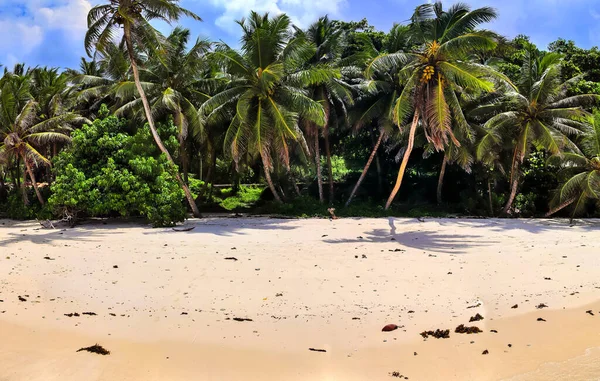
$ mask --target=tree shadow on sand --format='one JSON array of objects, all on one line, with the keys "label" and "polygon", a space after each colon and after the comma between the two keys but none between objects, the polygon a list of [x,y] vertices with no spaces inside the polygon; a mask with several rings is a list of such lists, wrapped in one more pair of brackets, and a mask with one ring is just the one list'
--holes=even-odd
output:
[{"label": "tree shadow on sand", "polygon": [[[438,231],[429,229],[422,229],[399,232],[397,227],[395,218],[388,218],[389,229],[374,229],[369,232],[364,233],[361,237],[353,239],[337,239],[325,240],[325,242],[336,244],[337,243],[388,243],[391,245],[400,245],[403,247],[416,249],[433,252],[451,254],[460,254],[471,248],[496,245],[500,242],[487,239],[484,235],[444,234]],[[410,219],[405,221],[414,225],[415,220]]]},{"label": "tree shadow on sand", "polygon": [[193,228],[192,230],[181,232],[176,232],[171,228],[150,229],[143,234],[159,234],[169,232],[176,234],[208,234],[225,237],[236,235],[245,235],[244,230],[263,230],[267,231],[278,230],[291,230],[299,228],[289,223],[299,220],[295,219],[263,218],[265,217],[255,218],[245,218],[214,218],[194,219],[188,220],[182,225],[177,227],[180,229]]}]

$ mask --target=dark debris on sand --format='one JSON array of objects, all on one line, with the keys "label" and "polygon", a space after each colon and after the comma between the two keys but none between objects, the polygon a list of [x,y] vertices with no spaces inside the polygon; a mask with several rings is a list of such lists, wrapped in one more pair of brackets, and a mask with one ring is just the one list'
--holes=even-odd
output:
[{"label": "dark debris on sand", "polygon": [[469,319],[469,322],[479,321],[484,319],[484,317],[478,313],[477,314]]},{"label": "dark debris on sand", "polygon": [[424,331],[419,334],[424,338],[429,338],[427,337],[431,336],[438,339],[443,338],[449,338],[450,330],[448,329],[444,330],[436,329],[436,331]]},{"label": "dark debris on sand", "polygon": [[391,375],[389,376],[397,378],[404,379],[408,380],[409,378],[401,374],[397,371],[395,371],[389,374]]},{"label": "dark debris on sand", "polygon": [[106,350],[103,346],[96,344],[95,345],[88,347],[80,348],[77,352],[85,351],[102,355],[109,355],[111,351]]},{"label": "dark debris on sand", "polygon": [[475,326],[468,327],[463,324],[462,324],[455,328],[455,333],[466,334],[475,334],[483,332],[481,329]]},{"label": "dark debris on sand", "polygon": [[326,350],[324,349],[313,348],[309,348],[309,351],[318,352],[326,352]]},{"label": "dark debris on sand", "polygon": [[232,319],[232,320],[240,322],[249,321],[253,321],[252,319],[248,318],[240,318],[236,317]]}]

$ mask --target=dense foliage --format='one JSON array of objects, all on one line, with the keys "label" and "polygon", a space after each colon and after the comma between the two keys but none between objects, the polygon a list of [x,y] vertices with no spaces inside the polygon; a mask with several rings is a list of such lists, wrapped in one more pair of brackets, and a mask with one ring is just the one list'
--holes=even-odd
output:
[{"label": "dense foliage", "polygon": [[[139,215],[144,216],[156,226],[170,225],[185,218],[185,209],[182,203],[183,193],[173,177],[171,165],[152,143],[152,138],[148,126],[141,127],[132,135],[127,132],[126,122],[114,116],[108,116],[108,111],[105,107],[100,110],[99,117],[93,123],[73,132],[71,146],[60,153],[55,160],[56,179],[52,185],[52,195],[49,200],[50,207],[59,214],[75,217],[82,216]],[[158,125],[158,131],[168,149],[177,149],[176,128],[172,123]]]},{"label": "dense foliage", "polygon": [[408,22],[394,25],[389,32],[378,31],[365,20],[350,22],[322,17],[304,30],[293,25],[288,16],[253,13],[239,22],[241,37],[239,48],[202,39],[192,40],[189,30],[176,26],[169,35],[163,35],[150,24],[155,20],[174,22],[183,17],[200,18],[179,6],[179,0],[159,0],[140,3],[127,0],[107,0],[90,10],[85,46],[91,59],[82,58],[78,69],[28,68],[22,64],[6,69],[0,81],[0,216],[31,218],[142,215],[156,225],[168,225],[184,219],[186,201],[190,212],[237,211],[294,215],[327,215],[327,208],[335,205],[340,216],[429,215],[457,214],[494,216],[597,215],[600,211],[600,113],[600,50],[579,48],[573,41],[557,40],[543,50],[522,35],[509,39],[485,28],[487,23],[500,16],[490,7],[474,9],[459,3],[444,9],[440,2],[418,6]]}]

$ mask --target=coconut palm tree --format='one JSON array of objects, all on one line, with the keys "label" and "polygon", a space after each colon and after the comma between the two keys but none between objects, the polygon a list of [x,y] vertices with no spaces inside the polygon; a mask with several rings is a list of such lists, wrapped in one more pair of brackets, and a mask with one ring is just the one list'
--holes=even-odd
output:
[{"label": "coconut palm tree", "polygon": [[[359,94],[350,115],[354,131],[358,131],[371,124],[375,124],[379,132],[370,155],[357,182],[344,206],[348,206],[351,202],[363,181],[383,141],[394,133],[394,117],[393,113],[396,100],[403,89],[398,79],[397,74],[402,67],[399,61],[394,61],[387,64],[383,70],[373,68],[369,78],[358,84]],[[355,38],[360,49],[356,56],[349,59],[356,65],[360,66],[363,70],[382,54],[375,46],[369,37],[359,33]],[[409,27],[399,24],[395,24],[390,31],[383,49],[388,53],[394,53],[410,48]]]},{"label": "coconut palm tree", "polygon": [[214,54],[221,62],[225,70],[231,77],[231,81],[227,89],[212,97],[201,106],[201,111],[209,120],[227,108],[235,110],[224,141],[224,151],[233,158],[236,166],[243,154],[261,157],[266,181],[276,201],[282,201],[271,178],[274,157],[278,157],[289,172],[290,168],[290,144],[298,141],[303,142],[304,137],[298,125],[299,117],[322,126],[325,122],[325,114],[322,106],[308,96],[305,87],[331,78],[330,71],[313,68],[305,69],[300,66],[314,54],[314,47],[308,43],[300,36],[292,36],[291,21],[287,15],[280,15],[270,18],[268,14],[261,15],[252,11],[249,17],[238,22],[243,30],[241,53],[224,44],[219,45]]},{"label": "coconut palm tree", "polygon": [[[74,124],[88,121],[74,113],[65,111],[58,107],[51,110],[51,115],[42,114],[42,109],[39,104],[31,95],[31,76],[30,72],[23,75],[17,75],[13,73],[7,73],[0,82],[0,157],[9,157],[22,161],[28,174],[40,204],[44,205],[44,200],[39,190],[35,175],[34,168],[41,164],[50,165],[50,162],[39,150],[49,144],[60,143],[67,143],[71,140],[68,134]],[[22,185],[24,203],[29,204],[24,181]]]},{"label": "coconut palm tree", "polygon": [[583,108],[597,102],[600,97],[596,95],[588,95],[568,96],[569,85],[575,78],[564,83],[561,79],[561,58],[558,54],[550,53],[540,58],[528,51],[522,68],[516,91],[509,92],[495,102],[483,105],[472,112],[476,114],[489,115],[484,127],[487,132],[477,147],[477,157],[484,161],[494,153],[509,149],[511,153],[510,166],[510,195],[503,209],[504,215],[510,211],[518,189],[521,165],[533,148],[544,149],[555,155],[559,154],[564,149],[578,150],[576,146],[569,138],[582,134],[588,126],[586,119],[589,115]]},{"label": "coconut palm tree", "polygon": [[473,49],[481,50],[494,48],[495,42],[489,32],[476,30],[477,25],[496,19],[496,11],[486,7],[472,10],[465,4],[457,3],[444,12],[441,2],[418,6],[411,19],[411,40],[415,47],[406,52],[384,54],[374,60],[367,68],[365,74],[369,79],[375,71],[384,70],[388,67],[401,66],[398,76],[403,88],[394,105],[394,122],[401,128],[411,119],[407,145],[402,160],[396,182],[385,206],[388,209],[400,188],[407,164],[414,145],[414,138],[417,127],[421,125],[425,136],[437,151],[443,151],[450,141],[457,146],[461,145],[453,131],[453,125],[470,129],[461,110],[458,93],[475,94],[492,91],[495,85],[489,78],[507,79],[489,67],[470,61],[469,56]]},{"label": "coconut palm tree", "polygon": [[[138,49],[150,52],[155,55],[164,55],[166,51],[165,41],[155,28],[150,25],[150,21],[157,20],[169,23],[179,20],[183,16],[188,16],[196,20],[201,20],[199,16],[179,6],[179,0],[113,0],[109,0],[107,4],[98,5],[92,8],[88,15],[88,30],[85,37],[85,46],[87,54],[92,56],[94,51],[105,52],[107,47],[113,44],[116,32],[122,31],[124,44],[127,50],[137,91],[141,99],[147,121],[154,139],[159,149],[175,167],[174,161],[164,145],[155,127],[151,108],[140,79],[135,50]],[[189,204],[195,216],[200,216],[200,212],[188,187],[177,170],[174,174],[184,191]]]},{"label": "coconut palm tree", "polygon": [[[145,66],[139,73],[155,118],[171,115],[175,124],[178,128],[180,147],[180,159],[185,182],[187,181],[189,162],[186,147],[186,140],[190,131],[193,136],[199,137],[202,133],[202,127],[200,115],[195,105],[200,104],[209,98],[210,86],[214,87],[210,63],[207,58],[207,54],[212,44],[206,40],[198,39],[190,49],[186,48],[190,37],[190,30],[176,27],[167,38],[169,48],[164,58],[151,56]],[[143,107],[133,90],[132,82],[124,82],[115,89],[115,93],[121,104],[116,111],[116,115],[122,115],[132,111],[135,116],[143,116]]]},{"label": "coconut palm tree", "polygon": [[560,176],[564,176],[566,179],[560,186],[556,193],[554,198],[551,203],[551,209],[546,216],[553,214],[568,206],[573,205],[572,218],[583,211],[587,200],[594,200],[600,207],[600,114],[596,113],[590,121],[592,128],[587,131],[582,137],[578,145],[581,149],[580,151],[568,152],[551,156],[548,161],[551,164],[557,165],[561,170]]},{"label": "coconut palm tree", "polygon": [[76,108],[82,113],[92,116],[96,114],[102,104],[113,105],[117,104],[117,93],[122,94],[124,90],[118,91],[123,88],[128,88],[130,94],[134,95],[135,83],[130,80],[131,67],[126,49],[120,44],[113,42],[107,45],[102,53],[97,52],[93,59],[89,61],[82,57],[81,60],[79,70],[72,69],[67,71],[70,76],[71,85],[69,92],[76,102]]},{"label": "coconut palm tree", "polygon": [[[306,31],[297,29],[297,35],[301,36],[316,47],[315,52],[307,61],[305,65],[325,70],[331,70],[331,79],[315,84],[309,88],[309,96],[323,105],[326,119],[325,124],[321,129],[324,140],[328,171],[329,193],[329,202],[332,203],[334,198],[334,192],[333,173],[331,159],[331,149],[329,139],[330,133],[335,124],[340,120],[347,121],[347,107],[353,104],[352,87],[344,81],[342,74],[344,67],[341,57],[346,45],[346,33],[337,23],[324,16],[309,26]],[[314,139],[313,145],[320,202],[324,202],[323,188],[321,174],[321,162],[319,142],[319,127],[313,123],[305,123],[305,133]]]}]

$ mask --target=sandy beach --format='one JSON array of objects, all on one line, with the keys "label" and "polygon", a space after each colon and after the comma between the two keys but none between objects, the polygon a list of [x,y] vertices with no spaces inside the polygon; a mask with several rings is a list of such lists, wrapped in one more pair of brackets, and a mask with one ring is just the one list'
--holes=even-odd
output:
[{"label": "sandy beach", "polygon": [[[93,221],[74,228],[41,229],[38,223],[0,220],[0,381],[163,380],[545,380],[550,379],[599,380],[600,372],[600,220],[585,220],[572,226],[565,220],[438,219],[318,219],[208,218],[184,223],[194,230],[177,232],[169,228],[153,229],[135,222]],[[112,352],[106,356],[76,350],[98,343]],[[420,332],[450,329],[449,338],[422,338]],[[479,327],[481,334],[458,334],[454,330],[460,324]],[[381,332],[386,324],[397,324],[398,330]],[[478,313],[484,320],[469,322]]]}]

